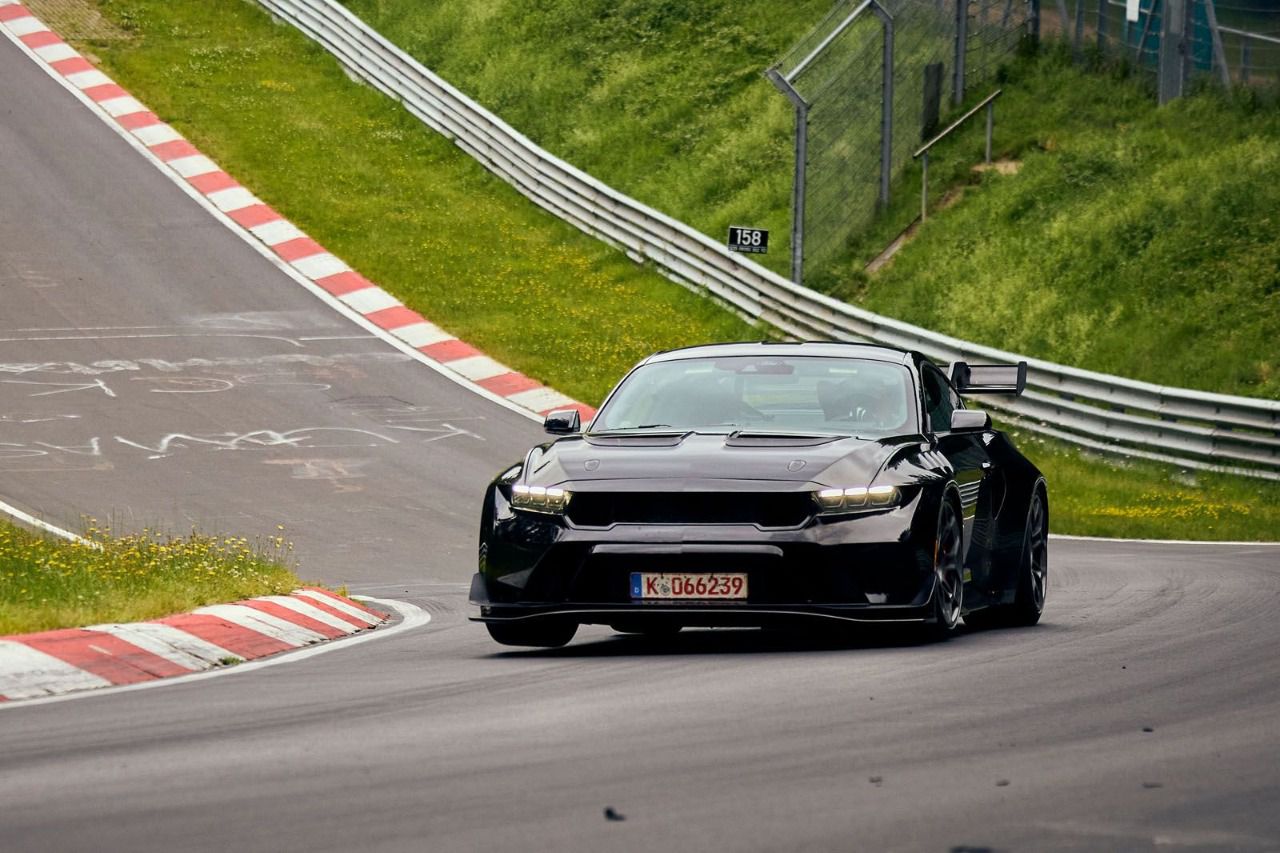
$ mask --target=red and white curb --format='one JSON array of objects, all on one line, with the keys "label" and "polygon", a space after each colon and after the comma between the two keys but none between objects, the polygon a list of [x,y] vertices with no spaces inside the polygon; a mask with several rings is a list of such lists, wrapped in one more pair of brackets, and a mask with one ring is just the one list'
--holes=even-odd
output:
[{"label": "red and white curb", "polygon": [[541,415],[554,409],[575,408],[589,421],[595,410],[495,360],[431,322],[364,277],[262,201],[64,41],[17,0],[0,0],[0,28],[26,48],[28,53],[93,106],[98,115],[142,144],[155,163],[195,191],[198,197],[240,227],[237,232],[262,244],[296,275],[320,288],[403,348],[407,346],[455,380],[530,413]]},{"label": "red and white curb", "polygon": [[53,696],[91,689],[144,683],[229,666],[369,630],[386,623],[388,616],[350,599],[320,588],[303,588],[289,595],[269,596],[199,608],[191,612],[142,623],[110,624],[0,637],[0,701]]}]

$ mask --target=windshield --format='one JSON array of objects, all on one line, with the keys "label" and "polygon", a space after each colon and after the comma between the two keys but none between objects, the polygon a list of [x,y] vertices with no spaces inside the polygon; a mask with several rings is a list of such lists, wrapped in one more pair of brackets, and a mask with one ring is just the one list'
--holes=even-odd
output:
[{"label": "windshield", "polygon": [[887,434],[915,431],[910,374],[904,365],[853,358],[752,356],[694,358],[646,364],[633,371],[601,410],[591,426],[591,432],[649,429],[843,434]]}]

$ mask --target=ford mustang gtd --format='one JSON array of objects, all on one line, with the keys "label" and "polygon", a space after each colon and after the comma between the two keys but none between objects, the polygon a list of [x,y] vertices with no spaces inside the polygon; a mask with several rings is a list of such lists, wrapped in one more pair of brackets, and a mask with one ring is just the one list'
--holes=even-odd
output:
[{"label": "ford mustang gtd", "polygon": [[617,386],[584,431],[576,411],[551,412],[544,427],[557,438],[534,449],[489,484],[482,509],[478,569],[470,596],[494,640],[508,645],[563,646],[582,624],[606,624],[623,633],[663,633],[689,626],[757,626],[822,621],[918,623],[922,632],[943,639],[959,624],[1030,625],[1039,620],[1046,592],[1048,507],[1045,478],[981,412],[966,407],[962,393],[1021,393],[1027,366],[951,364],[949,375],[918,353],[874,345],[827,343],[754,343],[701,346],[656,354],[639,363]]}]

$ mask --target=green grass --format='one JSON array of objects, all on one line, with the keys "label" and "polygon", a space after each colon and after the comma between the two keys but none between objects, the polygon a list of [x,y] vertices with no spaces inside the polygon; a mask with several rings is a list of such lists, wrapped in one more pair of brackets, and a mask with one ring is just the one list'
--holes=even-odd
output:
[{"label": "green grass", "polygon": [[1280,483],[1194,470],[1181,470],[1159,463],[1094,453],[1015,427],[1008,432],[1018,447],[1043,471],[1048,484],[1052,532],[1106,537],[1254,541],[1275,540],[1280,532]]},{"label": "green grass", "polygon": [[597,403],[621,373],[652,351],[703,341],[757,339],[763,334],[732,314],[541,211],[389,99],[348,79],[336,62],[291,27],[274,24],[260,8],[241,0],[100,0],[100,10],[131,37],[85,42],[104,68],[260,196],[349,263],[432,320],[492,356],[586,402]]},{"label": "green grass", "polygon": [[947,166],[931,196],[940,199],[947,179],[966,184],[961,200],[935,215],[878,275],[857,277],[854,295],[870,310],[904,318],[934,330],[1065,363],[1159,383],[1280,399],[1280,112],[1242,96],[1235,99],[1206,92],[1157,109],[1140,83],[1072,68],[1061,55],[1051,54],[1013,66],[997,108],[997,155],[1020,162],[1017,175],[969,174],[969,165],[982,159],[978,127],[937,158]]},{"label": "green grass", "polygon": [[34,535],[0,520],[0,636],[108,622],[126,622],[153,619],[205,605],[291,591],[301,584],[288,566],[290,546],[278,537],[253,544],[243,539],[193,535],[182,538],[163,537],[150,531],[114,538],[108,530],[89,529],[85,537],[93,544]]},{"label": "green grass", "polygon": [[[980,117],[966,133],[934,150],[930,182],[935,202],[954,186],[969,186],[961,202],[934,219],[882,274],[868,278],[860,269],[918,213],[919,173],[910,168],[894,188],[894,204],[837,263],[806,270],[807,283],[877,311],[953,335],[1065,363],[1160,383],[1280,399],[1280,239],[1280,110],[1206,93],[1160,110],[1142,81],[1071,68],[1058,51],[1039,59],[1013,64],[1004,79],[973,92],[975,99],[1002,84],[996,124],[996,154],[1023,161],[1018,176],[975,178],[969,168],[982,160]],[[761,0],[544,0],[536,5],[516,0],[343,0],[351,9],[398,44],[541,144],[594,175],[721,240],[729,223],[770,227],[776,248],[758,261],[786,273],[792,157],[790,107],[760,74],[829,8],[828,2],[772,3]]]},{"label": "green grass", "polygon": [[[273,25],[258,8],[238,0],[98,0],[100,10],[128,36],[79,42],[104,68],[259,194],[366,274],[430,317],[514,366],[588,401],[595,402],[633,361],[656,348],[760,334],[709,302],[625,261],[619,254],[550,219],[386,99],[349,81],[330,57],[288,28]],[[1209,490],[1188,488],[1185,475],[1165,466],[1136,463],[1122,467],[1050,442],[1027,438],[1022,444],[1049,475],[1055,532],[1178,537],[1274,538],[1278,491],[1255,481],[1197,475]],[[1186,525],[1187,512],[1198,519],[1233,501],[1254,507],[1210,527]],[[693,147],[659,168],[678,176],[687,163],[713,154]],[[936,174],[967,182],[969,165],[940,158]],[[794,27],[756,50],[757,58],[784,46],[797,34]],[[794,14],[759,7],[739,24],[748,30],[752,14],[779,21]],[[655,34],[640,40],[638,56],[666,49]],[[543,96],[525,89],[527,72],[509,76],[521,99]],[[549,82],[542,83],[548,101],[576,111]],[[634,85],[656,85],[661,76],[654,70],[637,76]],[[718,149],[731,153],[737,137],[726,132]],[[497,5],[458,4],[478,16]],[[525,10],[534,20],[554,4]],[[448,42],[448,29],[435,32],[433,41]],[[688,68],[691,81],[699,71],[696,55]],[[690,24],[685,46],[702,30]],[[650,142],[637,133],[637,153]],[[956,146],[974,145],[974,138],[961,137]],[[1070,123],[1069,110],[1054,120]],[[607,113],[623,121],[626,110]]]},{"label": "green grass", "polygon": [[420,61],[551,152],[642,201],[723,241],[731,224],[770,228],[770,254],[751,258],[784,275],[789,268],[790,201],[793,117],[791,104],[763,77],[763,72],[830,9],[832,0],[798,0],[782,3],[759,0],[523,0],[341,0],[350,9]]}]

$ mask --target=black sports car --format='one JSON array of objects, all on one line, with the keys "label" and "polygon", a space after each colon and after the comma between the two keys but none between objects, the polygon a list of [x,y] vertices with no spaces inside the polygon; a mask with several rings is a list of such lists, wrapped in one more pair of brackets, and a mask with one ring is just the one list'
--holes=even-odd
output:
[{"label": "black sports car", "polygon": [[817,342],[722,344],[659,353],[642,361],[615,388],[584,432],[576,410],[548,414],[545,429],[559,438],[535,448],[489,484],[482,511],[479,560],[470,595],[494,640],[509,645],[558,646],[570,642],[579,624],[606,624],[625,633],[669,633],[685,626],[759,626],[810,620],[917,623],[925,633],[945,638],[963,617],[969,625],[1030,625],[1039,620],[1046,592],[1048,507],[1045,478],[980,411],[966,408],[961,393],[1021,393],[1027,366],[950,365],[950,377],[920,354],[882,346]]}]

